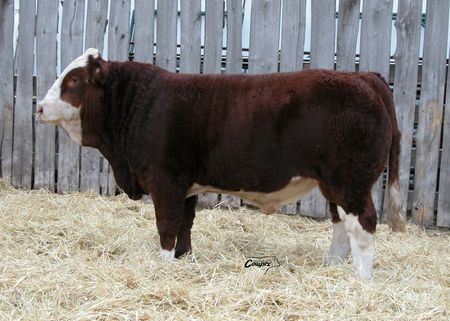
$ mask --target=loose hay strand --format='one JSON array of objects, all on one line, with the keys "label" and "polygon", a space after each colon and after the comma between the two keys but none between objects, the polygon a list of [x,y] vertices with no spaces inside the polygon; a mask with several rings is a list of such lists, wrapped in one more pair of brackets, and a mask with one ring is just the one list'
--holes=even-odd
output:
[{"label": "loose hay strand", "polygon": [[[385,225],[378,225],[375,273],[373,281],[363,282],[355,278],[349,262],[336,267],[324,267],[321,262],[328,249],[331,236],[331,222],[319,222],[298,216],[276,215],[269,216],[247,209],[231,210],[219,208],[198,211],[192,234],[194,254],[170,263],[160,258],[153,206],[130,200],[124,195],[108,198],[92,194],[75,194],[58,195],[43,191],[18,191],[0,180],[0,320],[298,320],[448,320],[450,308],[450,234],[448,230],[426,230],[409,224],[405,234],[390,233]],[[275,255],[281,265],[268,271],[256,267],[244,268],[246,258]]]}]

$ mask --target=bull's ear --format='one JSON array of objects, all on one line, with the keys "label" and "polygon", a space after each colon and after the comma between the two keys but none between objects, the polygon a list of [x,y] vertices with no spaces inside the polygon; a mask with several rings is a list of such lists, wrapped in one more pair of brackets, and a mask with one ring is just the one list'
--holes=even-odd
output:
[{"label": "bull's ear", "polygon": [[107,61],[103,60],[101,56],[99,55],[95,58],[91,55],[89,55],[88,60],[88,81],[89,83],[94,85],[101,86],[105,85],[108,77],[108,65]]}]

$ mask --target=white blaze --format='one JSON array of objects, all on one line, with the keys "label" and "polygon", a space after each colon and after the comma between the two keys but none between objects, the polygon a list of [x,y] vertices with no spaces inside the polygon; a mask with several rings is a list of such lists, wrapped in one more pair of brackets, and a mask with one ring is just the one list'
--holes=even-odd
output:
[{"label": "white blaze", "polygon": [[86,66],[88,61],[88,57],[91,55],[95,58],[99,56],[98,49],[90,48],[85,51],[85,53],[70,63],[60,75],[47,93],[43,100],[38,104],[43,107],[42,113],[36,114],[37,120],[46,122],[62,126],[67,131],[71,138],[79,144],[81,144],[81,130],[80,109],[65,101],[61,100],[61,85],[66,75],[73,69]]}]

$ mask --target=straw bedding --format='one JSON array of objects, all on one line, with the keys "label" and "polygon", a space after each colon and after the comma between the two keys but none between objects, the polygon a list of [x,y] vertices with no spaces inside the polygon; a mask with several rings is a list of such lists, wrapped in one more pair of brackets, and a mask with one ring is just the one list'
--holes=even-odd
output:
[{"label": "straw bedding", "polygon": [[[232,210],[224,209],[203,210],[198,212],[193,231],[194,254],[177,261],[167,262],[159,257],[153,206],[129,200],[124,196],[107,198],[90,194],[55,195],[44,191],[18,191],[0,181],[0,320],[275,320],[450,320],[450,234],[448,230],[425,230],[409,224],[406,234],[391,234],[385,225],[378,225],[375,273],[373,281],[364,282],[355,278],[350,263],[334,267],[322,267],[322,259],[328,248],[331,236],[330,221],[319,222],[296,216],[278,215],[267,216],[249,209]],[[257,267],[244,268],[247,258],[276,255],[281,265],[268,270]]]}]

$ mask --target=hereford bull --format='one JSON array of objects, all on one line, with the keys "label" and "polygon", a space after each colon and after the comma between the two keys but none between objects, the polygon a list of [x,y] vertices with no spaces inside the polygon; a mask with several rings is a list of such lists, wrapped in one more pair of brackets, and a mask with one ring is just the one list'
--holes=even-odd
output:
[{"label": "hereford bull", "polygon": [[404,213],[398,179],[399,142],[400,138],[391,92],[384,80],[378,74],[317,70],[261,75],[205,75],[172,73],[153,65],[134,62],[104,61],[96,49],[89,49],[65,69],[37,107],[36,116],[38,120],[59,125],[80,145],[97,148],[111,164],[118,186],[134,200],[151,193],[154,204],[162,255],[169,258],[178,257],[191,251],[191,230],[195,214],[196,194],[203,192],[227,193],[246,199],[268,213],[274,211],[284,203],[296,200],[318,186],[329,203],[333,226],[333,236],[327,262],[333,264],[347,258],[351,249],[354,267],[360,277],[371,277],[374,252],[374,234],[378,218],[371,197],[371,187],[383,171],[389,156],[389,223],[394,230],[403,229]]}]

